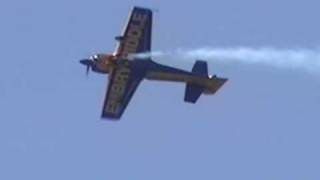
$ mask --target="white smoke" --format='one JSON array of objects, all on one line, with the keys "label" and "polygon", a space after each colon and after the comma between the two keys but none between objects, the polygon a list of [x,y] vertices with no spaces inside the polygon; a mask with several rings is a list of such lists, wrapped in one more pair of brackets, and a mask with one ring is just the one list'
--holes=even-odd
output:
[{"label": "white smoke", "polygon": [[320,72],[320,49],[287,49],[265,48],[258,48],[240,47],[238,48],[205,48],[186,50],[188,49],[180,49],[173,51],[157,51],[149,53],[135,55],[136,57],[143,58],[162,58],[170,57],[171,59],[192,60],[200,59],[213,62],[228,63],[235,63],[258,64],[268,65],[270,66],[282,68],[298,69],[305,70],[309,72]]}]

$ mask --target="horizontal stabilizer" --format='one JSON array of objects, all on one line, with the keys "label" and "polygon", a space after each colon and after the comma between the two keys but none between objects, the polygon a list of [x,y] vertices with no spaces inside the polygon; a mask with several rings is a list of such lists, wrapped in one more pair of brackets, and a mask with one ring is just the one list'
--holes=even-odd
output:
[{"label": "horizontal stabilizer", "polygon": [[197,60],[192,69],[192,72],[196,74],[201,76],[206,77],[208,76],[208,71],[207,62],[199,60]]},{"label": "horizontal stabilizer", "polygon": [[187,102],[192,103],[196,103],[196,101],[197,101],[204,90],[204,88],[199,86],[188,84],[186,86],[184,101]]},{"label": "horizontal stabilizer", "polygon": [[[196,103],[196,102],[205,89],[205,88],[198,85],[187,83],[185,93],[184,101],[187,102],[192,103]],[[208,77],[208,71],[207,62],[199,60],[197,60],[192,69],[192,72],[196,75],[204,77]]]}]

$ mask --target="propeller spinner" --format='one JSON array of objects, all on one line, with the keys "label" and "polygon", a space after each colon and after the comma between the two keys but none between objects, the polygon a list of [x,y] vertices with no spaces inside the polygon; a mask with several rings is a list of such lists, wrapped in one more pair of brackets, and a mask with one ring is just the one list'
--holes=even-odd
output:
[{"label": "propeller spinner", "polygon": [[90,70],[90,66],[91,68],[93,65],[93,61],[90,59],[84,59],[79,61],[81,62],[80,63],[86,66],[86,75],[88,76]]}]

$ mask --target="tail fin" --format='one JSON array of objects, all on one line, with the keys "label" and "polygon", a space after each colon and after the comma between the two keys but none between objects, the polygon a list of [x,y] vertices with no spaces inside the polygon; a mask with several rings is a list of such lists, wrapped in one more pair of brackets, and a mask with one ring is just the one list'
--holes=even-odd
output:
[{"label": "tail fin", "polygon": [[[196,103],[196,102],[205,89],[205,87],[201,87],[201,86],[188,83],[187,83],[185,91],[185,95],[184,100],[186,102],[192,103]],[[192,72],[200,76],[207,77],[208,77],[208,71],[207,62],[203,61],[197,60],[195,64],[192,69]]]}]

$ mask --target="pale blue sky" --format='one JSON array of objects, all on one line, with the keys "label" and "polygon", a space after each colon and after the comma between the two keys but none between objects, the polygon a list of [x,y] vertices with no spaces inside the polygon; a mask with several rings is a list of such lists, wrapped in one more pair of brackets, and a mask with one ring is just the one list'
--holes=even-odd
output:
[{"label": "pale blue sky", "polygon": [[[207,179],[232,180],[236,179],[251,180],[320,180],[320,146],[319,139],[320,75],[312,75],[299,71],[276,69],[266,66],[259,66],[235,64],[210,64],[210,72],[231,79],[217,95],[201,97],[197,105],[183,103],[184,85],[143,81],[120,122],[101,121],[99,117],[106,88],[107,77],[91,73],[89,78],[85,78],[85,69],[77,61],[96,52],[113,52],[115,45],[114,36],[119,35],[129,12],[133,5],[152,7],[159,10],[154,17],[153,49],[168,50],[179,48],[196,48],[205,46],[220,47],[246,46],[251,47],[271,46],[285,48],[313,48],[318,46],[320,41],[319,10],[320,3],[316,1],[267,0],[263,1],[249,0],[234,1],[226,0],[169,1],[165,0],[151,2],[146,0],[137,1],[95,0],[86,1],[66,0],[47,1],[35,0],[1,0],[0,5],[0,46],[1,52],[0,91],[0,179],[13,180],[27,179],[38,180],[59,180],[152,179]],[[182,68],[191,69],[192,62],[168,62],[168,60],[156,59]]]}]

